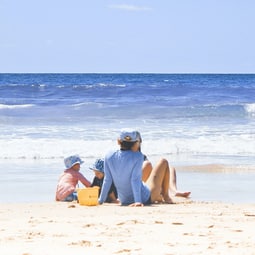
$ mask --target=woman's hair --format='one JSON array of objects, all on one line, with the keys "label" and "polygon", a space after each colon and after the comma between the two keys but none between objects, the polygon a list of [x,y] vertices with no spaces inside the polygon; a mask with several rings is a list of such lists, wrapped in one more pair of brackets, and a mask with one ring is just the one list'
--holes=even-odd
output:
[{"label": "woman's hair", "polygon": [[140,143],[142,143],[142,140],[141,135],[139,131],[136,131],[137,135],[138,140],[139,138]]},{"label": "woman's hair", "polygon": [[122,141],[120,141],[120,149],[123,150],[131,150],[134,145],[136,142],[137,141],[132,142]]},{"label": "woman's hair", "polygon": [[142,152],[141,151],[141,146],[142,140],[141,135],[139,131],[136,131],[138,140],[140,141],[140,145],[138,149],[138,151]]}]

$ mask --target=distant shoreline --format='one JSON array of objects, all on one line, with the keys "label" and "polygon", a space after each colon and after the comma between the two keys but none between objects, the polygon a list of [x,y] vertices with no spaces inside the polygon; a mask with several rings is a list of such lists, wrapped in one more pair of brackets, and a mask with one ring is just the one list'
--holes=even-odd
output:
[{"label": "distant shoreline", "polygon": [[178,171],[189,171],[208,172],[216,172],[231,173],[244,172],[255,173],[255,166],[253,165],[241,165],[215,164],[204,164],[199,165],[187,165],[183,166],[181,165],[176,167],[177,170],[178,168]]}]

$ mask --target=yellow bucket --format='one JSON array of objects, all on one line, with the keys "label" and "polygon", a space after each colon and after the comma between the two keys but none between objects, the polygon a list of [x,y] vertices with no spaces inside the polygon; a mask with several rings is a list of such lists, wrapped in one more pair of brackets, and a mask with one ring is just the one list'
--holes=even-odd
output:
[{"label": "yellow bucket", "polygon": [[89,187],[85,188],[77,189],[78,201],[80,205],[94,206],[98,204],[99,187],[97,186],[93,186],[95,187]]}]

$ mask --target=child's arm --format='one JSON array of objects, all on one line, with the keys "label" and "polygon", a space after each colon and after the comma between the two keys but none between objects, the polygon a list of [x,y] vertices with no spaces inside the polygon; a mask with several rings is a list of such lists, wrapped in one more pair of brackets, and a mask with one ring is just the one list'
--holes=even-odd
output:
[{"label": "child's arm", "polygon": [[89,182],[85,176],[83,176],[79,171],[78,174],[78,179],[84,186],[89,187],[91,186],[90,180]]}]

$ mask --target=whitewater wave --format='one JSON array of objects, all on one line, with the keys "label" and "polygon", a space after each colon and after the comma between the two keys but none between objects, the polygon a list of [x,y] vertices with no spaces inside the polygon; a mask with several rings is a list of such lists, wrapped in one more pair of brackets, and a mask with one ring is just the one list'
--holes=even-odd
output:
[{"label": "whitewater wave", "polygon": [[255,103],[251,103],[253,104],[246,104],[244,107],[246,111],[250,116],[255,117]]},{"label": "whitewater wave", "polygon": [[36,105],[33,104],[29,104],[17,105],[10,105],[0,104],[0,109],[13,109],[26,108],[30,108]]},{"label": "whitewater wave", "polygon": [[[177,138],[153,139],[153,140],[145,138],[142,145],[142,151],[151,159],[155,158],[157,160],[162,157],[166,157],[172,162],[184,162],[185,158],[187,157],[193,160],[198,157],[202,158],[200,164],[205,164],[203,157],[213,157],[217,163],[221,163],[220,160],[225,157],[249,157],[254,159],[255,146],[254,142],[255,134],[251,135],[233,135],[229,136],[225,135],[214,136],[210,137],[206,136],[197,137],[184,137],[181,139]],[[24,137],[22,138],[9,137],[9,139],[1,139],[0,144],[1,148],[5,148],[0,152],[0,160],[9,159],[60,159],[73,154],[78,154],[86,160],[92,161],[96,158],[100,157],[104,157],[105,153],[111,149],[118,149],[118,147],[116,139],[96,140],[89,139],[65,138],[61,139],[51,138],[41,138],[37,139]]]}]

